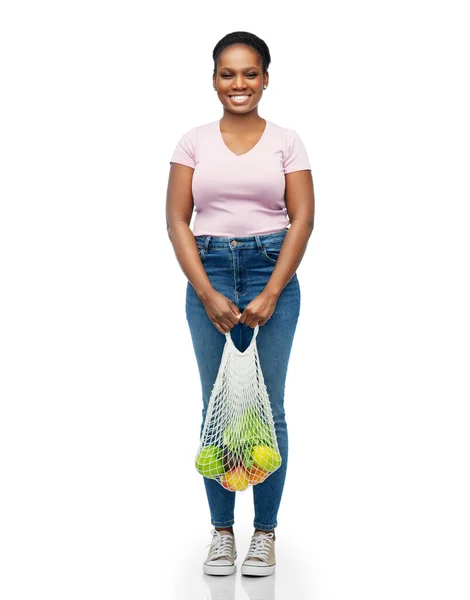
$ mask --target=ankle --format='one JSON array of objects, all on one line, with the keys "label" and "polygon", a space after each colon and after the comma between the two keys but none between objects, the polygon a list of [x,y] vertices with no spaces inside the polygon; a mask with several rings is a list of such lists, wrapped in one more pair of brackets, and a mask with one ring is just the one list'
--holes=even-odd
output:
[{"label": "ankle", "polygon": [[232,535],[234,534],[233,529],[233,527],[216,527],[214,528],[218,531],[227,531],[231,533]]}]

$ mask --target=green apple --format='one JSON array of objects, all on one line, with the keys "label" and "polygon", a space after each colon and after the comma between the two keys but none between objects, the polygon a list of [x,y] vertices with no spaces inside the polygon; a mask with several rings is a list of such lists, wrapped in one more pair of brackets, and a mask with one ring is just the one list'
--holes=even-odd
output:
[{"label": "green apple", "polygon": [[195,465],[198,472],[202,475],[209,478],[215,478],[221,475],[225,472],[222,456],[222,450],[216,446],[211,445],[201,449],[196,458]]}]

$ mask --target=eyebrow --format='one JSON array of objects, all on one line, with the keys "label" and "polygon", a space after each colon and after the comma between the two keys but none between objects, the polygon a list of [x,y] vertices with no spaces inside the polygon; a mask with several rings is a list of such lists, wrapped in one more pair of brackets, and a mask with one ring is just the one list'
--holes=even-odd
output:
[{"label": "eyebrow", "polygon": [[[250,66],[252,67],[247,67],[241,70],[261,69],[259,68],[261,67],[254,66]],[[220,70],[226,69],[224,70],[230,70],[232,71],[233,69],[229,67],[220,67]]]}]

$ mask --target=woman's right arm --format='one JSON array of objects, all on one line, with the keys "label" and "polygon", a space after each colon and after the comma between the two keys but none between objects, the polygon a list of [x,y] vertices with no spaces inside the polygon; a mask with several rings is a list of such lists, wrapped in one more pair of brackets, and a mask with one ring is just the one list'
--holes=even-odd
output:
[{"label": "woman's right arm", "polygon": [[193,211],[192,180],[194,169],[188,166],[177,163],[171,163],[168,183],[166,203],[166,213],[167,231],[180,266],[204,306],[209,317],[218,330],[223,334],[231,330],[238,321],[239,310],[230,300],[215,290],[210,282],[200,259],[195,238],[190,228],[190,224]]}]

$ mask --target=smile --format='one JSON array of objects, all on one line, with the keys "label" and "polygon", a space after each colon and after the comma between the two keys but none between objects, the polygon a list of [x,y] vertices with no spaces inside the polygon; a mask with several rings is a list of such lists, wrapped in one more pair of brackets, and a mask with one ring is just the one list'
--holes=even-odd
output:
[{"label": "smile", "polygon": [[247,101],[251,95],[252,94],[248,95],[239,95],[229,96],[229,97],[232,101],[233,102],[238,104],[239,103],[243,103]]}]

